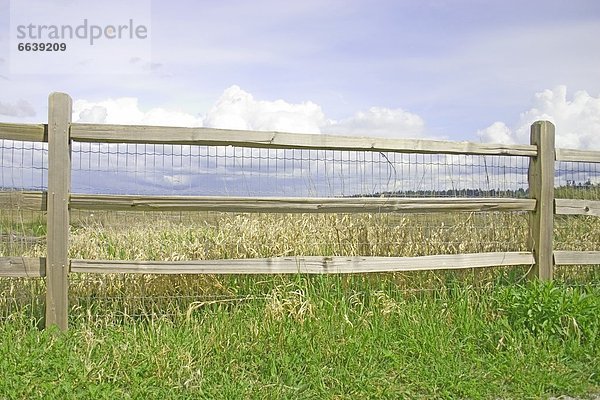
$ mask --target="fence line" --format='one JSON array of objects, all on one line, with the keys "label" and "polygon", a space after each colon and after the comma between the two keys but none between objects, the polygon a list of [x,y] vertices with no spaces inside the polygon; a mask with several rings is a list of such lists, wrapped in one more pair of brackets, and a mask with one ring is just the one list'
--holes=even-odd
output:
[{"label": "fence line", "polygon": [[579,162],[600,163],[600,151],[591,151],[572,149],[556,149],[556,161],[575,162]]},{"label": "fence line", "polygon": [[364,257],[360,256],[348,257],[335,256],[331,257],[308,256],[304,257],[284,257],[245,259],[188,261],[177,262],[102,260],[103,261],[77,260],[71,260],[71,272],[108,273],[174,274],[323,274],[390,272],[491,267],[493,266],[529,265],[535,262],[531,252],[491,252],[485,253],[442,255],[412,257]]},{"label": "fence line", "polygon": [[457,154],[535,156],[538,149],[532,145],[515,145],[489,144],[411,139],[392,139],[349,136],[285,133],[281,132],[253,131],[207,128],[191,128],[125,125],[105,125],[76,123],[71,125],[71,139],[84,142],[119,143],[141,143],[199,145],[227,145],[256,148],[346,150],[395,151],[424,154]]},{"label": "fence line", "polygon": [[[454,212],[535,211],[536,199],[490,198],[394,198],[369,197],[365,198],[335,198],[243,197],[203,196],[159,196],[70,194],[69,209],[86,210],[148,211],[209,211],[250,213],[254,212],[267,213],[390,213],[394,212],[409,213]],[[13,191],[0,193],[0,208],[13,208],[25,210],[47,211],[47,192]],[[557,199],[557,214],[574,215],[600,215],[600,201]]]},{"label": "fence line", "polygon": [[600,217],[600,201],[596,200],[587,200],[565,199],[555,199],[555,214],[560,215],[584,215]]},{"label": "fence line", "polygon": [[[71,123],[72,102],[68,95],[54,92],[50,96],[48,124],[0,124],[0,139],[27,141],[48,142],[48,191],[25,191],[0,192],[0,208],[10,208],[47,211],[47,258],[0,257],[0,276],[15,277],[46,277],[47,286],[46,309],[46,325],[56,325],[63,330],[67,328],[68,307],[67,300],[69,273],[247,274],[314,273],[355,273],[487,267],[510,265],[532,265],[530,276],[545,280],[552,279],[554,265],[585,264],[600,264],[600,251],[553,251],[553,224],[555,215],[575,215],[600,216],[600,200],[554,199],[555,161],[600,163],[600,152],[565,149],[556,149],[554,143],[554,125],[546,121],[537,121],[531,127],[531,145],[509,145],[403,139],[387,139],[195,128],[81,124]],[[72,141],[88,142],[233,146],[275,149],[306,149],[434,154],[515,156],[529,157],[529,198],[385,197],[344,197],[322,198],[270,197],[95,195],[70,193]],[[200,211],[314,213],[501,212],[522,211],[530,214],[530,252],[497,252],[462,254],[444,254],[415,257],[333,257],[307,256],[175,262],[142,261],[68,260],[69,209],[100,210],[169,211]]]},{"label": "fence line", "polygon": [[48,142],[48,124],[27,124],[5,123],[0,123],[0,136],[2,139],[22,141],[41,142]]}]

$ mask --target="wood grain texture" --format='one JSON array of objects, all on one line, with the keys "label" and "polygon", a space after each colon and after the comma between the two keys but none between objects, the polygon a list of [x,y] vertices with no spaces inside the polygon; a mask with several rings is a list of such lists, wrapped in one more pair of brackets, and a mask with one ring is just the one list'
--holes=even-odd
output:
[{"label": "wood grain texture", "polygon": [[43,142],[47,142],[47,125],[41,124],[24,124],[4,123],[0,123],[0,139],[4,139],[20,141]]},{"label": "wood grain texture", "polygon": [[555,199],[555,213],[559,215],[586,215],[600,217],[600,201],[588,200],[560,199]]},{"label": "wood grain texture", "polygon": [[600,151],[592,151],[572,149],[556,149],[556,161],[573,162],[581,162],[600,163]]},{"label": "wood grain texture", "polygon": [[391,151],[410,153],[463,154],[533,156],[537,155],[537,147],[529,145],[512,145],[441,141],[414,139],[394,139],[331,135],[286,133],[273,131],[251,131],[205,128],[192,128],[122,125],[76,124],[71,124],[71,137],[74,141],[120,143],[149,143],[233,146],[264,148],[280,148],[348,150]]},{"label": "wood grain texture", "polygon": [[530,143],[538,147],[538,155],[530,160],[529,174],[528,174],[531,197],[537,200],[535,212],[531,213],[530,224],[531,244],[536,262],[530,273],[530,277],[535,277],[541,280],[551,280],[553,276],[553,238],[554,204],[555,128],[551,122],[545,121],[536,121],[531,127]]},{"label": "wood grain texture", "polygon": [[525,252],[495,252],[487,253],[425,256],[419,257],[343,257],[339,256],[333,257],[308,256],[304,257],[283,257],[259,259],[208,260],[194,261],[165,262],[159,261],[119,261],[97,260],[71,260],[71,272],[78,273],[131,273],[154,274],[294,274],[298,273],[313,274],[339,274],[407,271],[476,268],[498,266],[523,265],[530,265],[534,263],[533,253]]},{"label": "wood grain texture", "polygon": [[600,251],[555,251],[554,253],[555,265],[600,265]]},{"label": "wood grain texture", "polygon": [[0,191],[0,209],[12,209],[27,210],[46,211],[47,207],[47,196],[46,192],[36,191]]},{"label": "wood grain texture", "polygon": [[71,194],[71,209],[78,209],[97,210],[101,209],[110,210],[171,211],[175,210],[198,211],[246,212],[303,213],[332,213],[401,212],[405,213],[414,212],[466,212],[489,211],[534,211],[536,201],[531,199],[475,198],[318,198],[287,198],[266,197],[259,198],[245,197],[181,196],[146,196],[124,195],[95,195]]},{"label": "wood grain texture", "polygon": [[45,258],[14,257],[13,257],[0,257],[0,277],[45,277],[45,265],[46,261]]},{"label": "wood grain texture", "polygon": [[67,313],[68,309],[68,270],[69,266],[68,253],[69,218],[69,198],[71,174],[71,150],[69,136],[69,125],[71,121],[72,101],[70,97],[63,93],[52,93],[49,97],[49,114],[48,121],[49,133],[48,156],[48,201],[47,224],[47,265],[46,272],[47,276],[46,309],[46,326],[55,325],[62,330],[66,330],[68,325]]}]

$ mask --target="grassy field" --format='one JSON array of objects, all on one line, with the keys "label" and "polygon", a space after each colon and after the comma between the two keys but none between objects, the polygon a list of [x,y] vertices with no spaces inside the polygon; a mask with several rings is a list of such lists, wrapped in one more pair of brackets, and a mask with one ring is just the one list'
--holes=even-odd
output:
[{"label": "grassy field", "polygon": [[599,287],[571,288],[549,285],[507,286],[485,291],[451,286],[442,291],[412,293],[373,287],[361,278],[319,277],[272,278],[273,289],[267,296],[241,301],[207,301],[194,303],[178,317],[123,318],[106,320],[82,313],[66,334],[49,331],[39,332],[30,320],[16,314],[0,325],[0,398],[183,398],[234,399],[475,398],[504,399],[547,398],[553,395],[583,395],[600,391],[600,291]]},{"label": "grassy field", "polygon": [[[227,399],[462,398],[546,398],[565,394],[581,396],[600,392],[600,274],[597,267],[557,268],[558,284],[524,284],[528,266],[455,271],[337,276],[106,276],[90,274],[73,275],[70,288],[71,328],[66,334],[38,329],[43,308],[43,281],[34,279],[0,279],[0,398],[223,398]],[[518,213],[435,215],[282,215],[83,213],[73,215],[70,258],[185,260],[190,259],[265,257],[288,255],[379,255],[406,256],[445,253],[527,250],[527,215]],[[45,222],[41,214],[0,214],[1,255],[45,255]],[[557,248],[579,250],[600,249],[600,222],[597,218],[571,217],[557,220],[555,231]]]}]

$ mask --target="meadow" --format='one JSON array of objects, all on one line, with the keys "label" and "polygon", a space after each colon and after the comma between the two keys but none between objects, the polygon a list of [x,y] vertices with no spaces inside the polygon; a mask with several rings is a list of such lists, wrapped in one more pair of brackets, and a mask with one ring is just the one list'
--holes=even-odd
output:
[{"label": "meadow", "polygon": [[[0,398],[257,398],[331,399],[354,398],[547,398],[566,394],[582,396],[600,391],[600,274],[597,266],[556,268],[557,281],[545,284],[526,281],[528,266],[451,271],[310,276],[182,276],[73,274],[70,289],[70,330],[65,333],[38,329],[43,313],[43,280],[2,278],[0,302]],[[362,255],[407,256],[488,251],[528,250],[527,213],[512,213],[344,215],[189,213],[106,213],[74,212],[72,216],[70,258],[174,260],[263,257],[290,255]],[[45,252],[45,224],[43,214],[13,212],[1,214],[2,255],[44,256]],[[600,222],[596,217],[557,217],[555,237],[557,249],[588,250],[600,248]]]}]

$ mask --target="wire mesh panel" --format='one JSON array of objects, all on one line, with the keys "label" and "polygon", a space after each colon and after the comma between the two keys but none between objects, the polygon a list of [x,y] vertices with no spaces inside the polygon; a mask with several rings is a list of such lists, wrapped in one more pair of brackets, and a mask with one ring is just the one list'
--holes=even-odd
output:
[{"label": "wire mesh panel", "polygon": [[[48,151],[46,143],[16,141],[0,139],[0,192],[5,192],[35,190],[45,190],[47,186],[47,159]],[[45,244],[46,226],[45,213],[39,211],[25,210],[18,207],[0,207],[0,257],[9,256],[37,256],[41,254]]]},{"label": "wire mesh panel", "polygon": [[40,211],[36,211],[13,209],[4,209],[0,208],[0,257],[16,256],[19,257],[45,257],[46,233],[47,229],[46,224],[46,217],[44,213]]},{"label": "wire mesh panel", "polygon": [[600,163],[578,162],[565,162],[561,161],[556,163],[556,178],[555,182],[556,188],[556,198],[582,199],[593,200],[600,200]]},{"label": "wire mesh panel", "polygon": [[[530,157],[512,156],[424,154],[376,151],[250,148],[230,146],[82,143],[74,142],[72,148],[72,192],[87,194],[178,195],[315,198],[426,197],[481,198],[529,198],[528,175]],[[73,259],[106,260],[154,260],[169,261],[235,259],[299,256],[369,256],[404,257],[449,254],[532,251],[529,242],[529,215],[525,212],[498,212],[311,214],[284,213],[273,214],[225,212],[153,212],[72,210],[69,257]],[[106,309],[132,316],[180,311],[199,303],[265,298],[271,288],[264,277],[241,277],[72,274],[70,293],[73,310]],[[47,145],[3,140],[1,144],[2,190],[45,190],[47,186]],[[3,255],[45,256],[45,220],[42,212],[2,209],[0,229]],[[475,285],[498,282],[500,276],[510,276],[513,281],[523,279],[529,266],[507,268],[438,272],[379,274],[386,281],[404,285],[408,282],[424,286],[456,279]],[[598,168],[592,163],[557,163],[557,197],[597,199]],[[596,219],[558,218],[556,226],[558,241],[564,249],[597,249]]]},{"label": "wire mesh panel", "polygon": [[[283,197],[528,197],[527,177],[529,158],[523,157],[410,154],[387,152],[282,149],[256,149],[220,146],[203,146],[75,143],[73,147],[73,192],[85,193]],[[527,250],[527,214],[522,212],[502,213],[366,214],[252,214],[205,212],[131,212],[73,211],[70,257],[80,259],[184,261],[302,256],[388,256],[392,257]],[[200,276],[110,275],[78,274],[70,288],[70,300],[74,309],[91,310],[108,318],[136,319],[185,313],[192,309],[213,304],[229,305],[249,301],[267,301],[273,297],[277,280],[285,286],[293,281],[294,277],[258,276]],[[486,285],[506,279],[513,281],[523,279],[529,266],[480,270],[375,275],[376,285],[390,285],[399,290],[436,290],[453,280],[469,285]],[[324,277],[330,283],[342,281],[349,287],[356,287],[349,277]]]},{"label": "wire mesh panel", "polygon": [[[557,199],[591,200],[600,201],[600,163],[578,162],[561,162],[556,162],[556,184],[555,195]],[[580,251],[600,251],[600,218],[595,216],[577,215],[555,215],[554,244],[555,250]],[[600,278],[600,265],[591,265],[575,266],[556,266],[556,278],[563,280],[582,283],[598,282]]]},{"label": "wire mesh panel", "polygon": [[527,251],[528,217],[526,213],[517,212],[402,214],[247,214],[204,212],[158,213],[90,213],[78,212],[73,219],[70,257],[80,259],[97,259],[162,260],[166,261],[280,257],[285,256],[371,256],[404,257],[440,254],[516,251]]},{"label": "wire mesh panel", "polygon": [[40,322],[44,313],[45,305],[45,283],[43,278],[4,278],[0,277],[0,322],[8,321],[17,315]]},{"label": "wire mesh panel", "polygon": [[[70,257],[88,259],[164,260],[169,261],[281,257],[286,256],[389,256],[393,257],[504,251],[527,251],[528,214],[520,212],[498,213],[368,214],[249,214],[206,212],[169,212],[165,213],[121,212],[79,212],[73,212]],[[139,319],[183,315],[191,309],[217,304],[226,306],[251,301],[264,301],[272,296],[277,282],[284,286],[295,281],[293,276],[161,275],[120,275],[76,274],[70,288],[70,301],[75,310],[94,310],[94,316],[105,315],[107,319]],[[524,279],[530,266],[420,272],[373,274],[369,285],[387,285],[394,290],[418,291],[441,290],[446,284],[453,283],[481,288]],[[334,275],[321,281],[333,285],[344,285],[350,290],[359,290],[352,279]]]},{"label": "wire mesh panel", "polygon": [[[561,199],[589,200],[600,201],[600,163],[576,162],[557,162],[556,187],[556,198]],[[576,215],[572,216],[555,216],[555,250],[575,250],[579,251],[590,250],[600,250],[600,218],[592,216]]]},{"label": "wire mesh panel", "polygon": [[[0,139],[0,192],[27,191],[47,190],[47,162],[48,152],[47,143],[16,141],[4,139]],[[44,257],[46,253],[45,249],[46,231],[46,212],[27,210],[16,207],[0,207],[0,257]],[[40,321],[43,314],[44,306],[45,285],[43,278],[0,278],[0,321],[5,321],[16,315],[23,315]]]},{"label": "wire mesh panel", "polygon": [[47,143],[15,141],[12,140],[0,139],[0,190],[6,191],[11,190],[45,190],[47,187],[47,160],[48,152]]},{"label": "wire mesh panel", "polygon": [[305,149],[257,149],[227,146],[210,146],[73,143],[73,191],[77,193],[161,194],[240,196],[339,197],[367,196],[490,197],[526,197],[528,157],[460,155],[413,154],[390,152],[323,150]]},{"label": "wire mesh panel", "polygon": [[[528,157],[426,154],[412,154],[395,152],[248,148],[229,146],[190,146],[186,145],[73,143],[72,189],[76,193],[158,195],[195,195],[261,197],[452,197],[469,198],[492,197],[528,197]],[[528,217],[524,212],[401,214],[332,214],[181,212],[114,212],[73,210],[70,255],[74,259],[175,261],[262,258],[296,256],[382,256],[396,257],[486,252],[527,251]],[[70,288],[70,301],[74,308],[133,318],[182,313],[198,305],[264,300],[272,295],[274,281],[295,279],[290,277],[110,275],[78,274]],[[509,275],[514,280],[523,279],[529,266],[480,270],[375,275],[381,285],[387,283],[403,290],[414,284],[428,290],[453,280],[484,285]],[[357,279],[333,276],[332,280]]]}]

